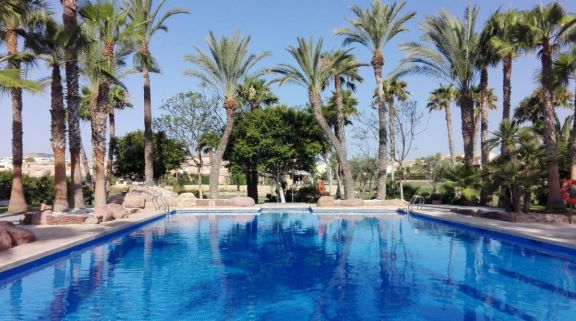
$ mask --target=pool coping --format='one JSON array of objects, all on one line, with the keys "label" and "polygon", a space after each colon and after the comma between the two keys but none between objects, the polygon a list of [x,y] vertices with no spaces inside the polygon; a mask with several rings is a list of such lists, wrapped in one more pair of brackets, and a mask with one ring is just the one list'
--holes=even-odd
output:
[{"label": "pool coping", "polygon": [[169,214],[162,211],[145,211],[142,213],[131,215],[127,219],[117,220],[91,225],[36,225],[26,226],[26,228],[32,231],[38,238],[35,242],[18,246],[2,252],[0,252],[0,276],[7,274],[14,270],[19,269],[25,266],[38,264],[43,260],[52,256],[78,248],[82,248],[89,243],[104,239],[115,234],[120,234],[126,231],[146,224]]}]

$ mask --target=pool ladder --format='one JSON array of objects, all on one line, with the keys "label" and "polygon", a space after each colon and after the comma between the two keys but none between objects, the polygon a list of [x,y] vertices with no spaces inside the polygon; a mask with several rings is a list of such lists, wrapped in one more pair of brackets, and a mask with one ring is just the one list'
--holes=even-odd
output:
[{"label": "pool ladder", "polygon": [[425,203],[425,199],[422,196],[418,195],[413,195],[411,199],[409,204],[408,205],[407,211],[410,212],[410,210],[414,209],[419,210],[417,209],[422,209],[422,205]]},{"label": "pool ladder", "polygon": [[164,196],[160,194],[157,194],[153,196],[152,200],[156,210],[162,210],[168,212],[170,212],[170,209],[169,204],[165,197]]}]

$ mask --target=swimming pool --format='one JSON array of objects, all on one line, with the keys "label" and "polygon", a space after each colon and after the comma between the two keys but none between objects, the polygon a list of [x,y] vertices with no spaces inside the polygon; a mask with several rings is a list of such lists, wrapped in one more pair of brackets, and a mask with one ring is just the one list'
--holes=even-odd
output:
[{"label": "swimming pool", "polygon": [[0,280],[0,320],[100,320],[384,320],[574,320],[576,315],[576,257],[545,252],[510,241],[425,219],[411,218],[393,212],[376,215],[318,215],[301,213],[269,213],[258,215],[201,215],[186,213],[170,215],[125,234],[36,268]]}]

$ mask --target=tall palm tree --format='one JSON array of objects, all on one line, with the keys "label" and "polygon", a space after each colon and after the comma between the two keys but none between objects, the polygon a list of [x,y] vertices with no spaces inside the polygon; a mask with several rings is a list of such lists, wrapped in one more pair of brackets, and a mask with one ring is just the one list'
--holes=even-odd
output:
[{"label": "tall palm tree", "polygon": [[346,146],[342,145],[337,137],[331,129],[322,112],[322,102],[321,95],[322,89],[326,87],[329,81],[334,75],[334,66],[340,63],[339,59],[344,59],[344,55],[337,56],[335,59],[323,59],[322,48],[323,41],[320,39],[316,42],[311,38],[307,41],[302,38],[298,38],[298,47],[291,46],[287,49],[298,65],[281,64],[271,70],[280,76],[273,80],[281,85],[288,83],[292,83],[303,87],[307,90],[310,104],[313,110],[313,114],[317,122],[335,150],[339,165],[343,174],[344,188],[345,199],[355,199],[354,186],[354,180],[352,174],[351,168],[346,157]]},{"label": "tall palm tree", "polygon": [[[21,0],[19,1],[11,1],[4,3],[0,18],[0,41],[5,41],[8,55],[10,57],[9,64],[9,69],[20,69],[21,65],[19,57],[18,34],[18,30],[39,24],[47,19],[48,13],[46,10],[47,4],[42,0]],[[12,163],[13,161],[11,194],[7,212],[21,212],[27,209],[22,178],[23,145],[22,114],[23,103],[22,100],[22,88],[18,87],[14,87],[10,89],[12,101]]]},{"label": "tall palm tree", "polygon": [[[576,45],[574,45],[571,51],[565,52],[558,56],[554,62],[554,70],[557,78],[563,85],[568,85],[571,80],[576,82]],[[573,120],[573,124],[571,136],[570,153],[571,162],[570,175],[570,179],[576,179],[576,120],[576,96],[576,88],[574,92]]]},{"label": "tall palm tree", "polygon": [[395,101],[403,102],[407,101],[410,94],[407,88],[406,82],[400,80],[394,77],[388,79],[383,82],[384,99],[388,106],[389,120],[390,118],[389,126],[389,130],[390,152],[391,158],[394,160],[396,156],[395,146],[396,146],[394,126],[394,119],[396,119],[395,112]]},{"label": "tall palm tree", "polygon": [[415,12],[411,12],[404,14],[399,13],[404,8],[405,2],[397,3],[390,5],[383,4],[380,0],[373,0],[370,8],[364,10],[358,6],[351,7],[356,18],[348,20],[352,28],[340,28],[335,31],[336,34],[344,36],[344,45],[357,43],[369,49],[372,53],[371,63],[373,67],[376,81],[376,87],[378,91],[379,102],[378,106],[379,122],[378,182],[377,197],[384,200],[386,196],[386,186],[388,155],[388,139],[387,128],[388,124],[386,114],[383,87],[382,69],[384,64],[384,58],[383,54],[384,46],[392,39],[402,32],[407,31],[405,23],[415,16]]},{"label": "tall palm tree", "polygon": [[119,42],[124,41],[128,37],[126,26],[126,13],[116,7],[114,2],[109,0],[101,0],[94,2],[86,2],[79,12],[84,19],[87,34],[92,37],[94,42],[89,64],[98,76],[97,95],[91,109],[91,120],[93,155],[95,175],[94,204],[95,210],[101,209],[106,206],[106,171],[105,167],[107,114],[109,110],[109,96],[110,80],[108,76],[112,73],[115,65],[115,51]]},{"label": "tall palm tree", "polygon": [[220,168],[222,160],[233,126],[236,111],[239,105],[238,98],[235,91],[239,83],[250,74],[255,65],[270,53],[266,52],[258,55],[248,53],[251,37],[243,38],[238,31],[231,37],[222,36],[218,41],[211,30],[207,39],[209,54],[195,46],[196,54],[186,56],[185,60],[195,65],[197,69],[188,70],[185,74],[198,79],[204,83],[213,86],[223,97],[223,107],[226,111],[227,118],[224,130],[218,146],[212,158],[210,176],[210,191],[212,199],[217,199]]},{"label": "tall palm tree", "polygon": [[64,62],[65,56],[65,50],[68,42],[76,42],[76,36],[68,33],[63,26],[59,25],[53,21],[47,21],[44,27],[40,32],[31,33],[26,36],[26,46],[32,49],[35,54],[41,59],[45,60],[49,68],[51,68],[51,142],[54,155],[54,159],[55,195],[53,207],[54,211],[59,212],[65,211],[69,208],[68,201],[68,191],[66,177],[65,151],[66,147],[66,128],[63,87],[62,83],[61,66]]},{"label": "tall palm tree", "polygon": [[138,71],[142,73],[144,84],[144,125],[145,147],[144,157],[145,161],[145,183],[148,185],[153,185],[153,139],[152,122],[151,99],[151,86],[149,72],[155,73],[160,72],[159,66],[150,51],[150,44],[152,37],[160,30],[169,31],[165,23],[170,17],[179,14],[185,14],[190,13],[186,10],[182,9],[171,9],[160,16],[160,11],[166,0],[160,0],[159,4],[153,8],[153,0],[125,0],[124,5],[130,19],[134,26],[135,36],[139,42],[139,48],[134,57],[135,64]]},{"label": "tall palm tree", "polygon": [[478,11],[477,6],[469,7],[465,10],[463,22],[443,9],[438,17],[426,17],[422,26],[423,33],[422,42],[411,42],[402,46],[408,56],[403,61],[403,68],[397,73],[415,73],[432,76],[443,79],[454,86],[459,93],[458,104],[461,108],[462,130],[464,144],[465,162],[470,167],[473,163],[475,136],[475,131],[473,89],[478,77],[478,70],[477,66],[481,53],[478,43],[478,36],[474,30]]},{"label": "tall palm tree", "polygon": [[444,86],[440,85],[440,87],[432,91],[429,96],[427,106],[430,112],[443,110],[445,113],[445,117],[447,128],[449,149],[450,153],[450,157],[452,164],[455,164],[455,155],[452,131],[451,118],[451,112],[450,107],[451,103],[457,100],[457,91],[452,85],[448,86]]},{"label": "tall palm tree", "polygon": [[118,85],[115,85],[110,88],[109,95],[109,108],[108,112],[109,126],[109,144],[108,163],[107,165],[108,169],[108,173],[112,173],[113,165],[113,157],[116,146],[116,134],[115,111],[118,110],[122,110],[126,108],[130,108],[134,105],[130,102],[130,98],[126,90],[122,87]]},{"label": "tall palm tree", "polygon": [[[66,93],[68,132],[71,171],[70,175],[71,181],[71,188],[70,207],[75,208],[81,208],[85,206],[82,188],[82,177],[80,167],[82,146],[80,128],[79,105],[79,84],[78,47],[70,44],[70,48],[66,48],[65,55]],[[78,7],[77,0],[61,0],[63,12],[62,17],[65,28],[70,32],[77,32],[80,28],[77,21],[77,15]]]},{"label": "tall palm tree", "polygon": [[236,94],[243,105],[248,105],[251,111],[259,108],[263,105],[268,106],[272,105],[278,102],[278,98],[270,89],[265,80],[257,77],[247,77],[243,82],[237,86],[236,90]]},{"label": "tall palm tree", "polygon": [[560,182],[558,152],[555,135],[555,121],[553,105],[553,91],[554,87],[553,74],[553,54],[560,48],[572,37],[576,34],[576,17],[566,13],[559,3],[554,2],[547,5],[540,5],[525,13],[522,19],[522,25],[525,29],[524,36],[529,50],[537,50],[541,61],[541,81],[543,90],[544,144],[549,156],[548,169],[548,195],[546,209],[563,208],[564,206],[560,193]]},{"label": "tall palm tree", "polygon": [[488,135],[488,109],[493,110],[497,108],[498,97],[494,93],[494,88],[484,88],[475,86],[473,89],[473,97],[475,105],[475,133],[480,132],[481,160],[482,165],[488,164],[489,149],[487,145]]}]

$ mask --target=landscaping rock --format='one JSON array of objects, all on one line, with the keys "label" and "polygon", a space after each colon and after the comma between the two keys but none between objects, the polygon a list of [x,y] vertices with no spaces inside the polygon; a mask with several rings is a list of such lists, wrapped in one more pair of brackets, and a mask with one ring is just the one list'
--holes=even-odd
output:
[{"label": "landscaping rock", "polygon": [[100,221],[105,222],[113,220],[114,218],[112,211],[106,206],[99,206],[94,208],[94,216],[100,220]]},{"label": "landscaping rock", "polygon": [[0,227],[0,251],[4,251],[10,249],[12,246],[12,240],[6,229],[4,227]]},{"label": "landscaping rock", "polygon": [[62,215],[48,215],[46,218],[46,224],[49,225],[59,225],[80,224],[84,224],[85,221],[88,217],[88,215],[81,214],[77,214],[69,215],[64,214]]},{"label": "landscaping rock", "polygon": [[124,200],[122,204],[123,207],[128,208],[145,208],[146,198],[144,194],[136,192],[132,192],[125,195]]},{"label": "landscaping rock", "polygon": [[141,210],[137,208],[128,208],[125,210],[127,210],[129,214],[135,214],[140,212]]},{"label": "landscaping rock", "polygon": [[[167,203],[169,207],[169,208],[173,209],[178,207],[179,203],[179,199],[178,197],[168,196],[164,196],[165,200]],[[162,206],[165,204],[161,203]]]},{"label": "landscaping rock", "polygon": [[125,197],[125,196],[121,194],[117,194],[117,195],[110,196],[107,200],[107,203],[113,203],[121,205],[123,204]]},{"label": "landscaping rock", "polygon": [[179,195],[177,207],[180,208],[186,208],[196,206],[197,199],[196,196],[192,193],[183,193]]},{"label": "landscaping rock", "polygon": [[322,196],[318,199],[317,204],[317,206],[320,207],[331,207],[335,206],[335,201],[333,197],[327,196]]},{"label": "landscaping rock", "polygon": [[345,200],[340,200],[340,204],[338,205],[345,207],[360,207],[364,206],[364,201],[361,199],[347,199]]},{"label": "landscaping rock", "polygon": [[206,207],[210,206],[211,202],[211,200],[205,199],[200,199],[196,200],[196,206]]},{"label": "landscaping rock", "polygon": [[249,197],[235,197],[231,199],[231,206],[244,207],[250,207],[255,206],[255,202],[253,198]]},{"label": "landscaping rock", "polygon": [[107,204],[107,210],[111,212],[114,219],[121,219],[126,218],[129,216],[129,212],[121,205],[113,203],[109,204]]},{"label": "landscaping rock", "polygon": [[84,224],[99,224],[100,222],[101,221],[97,218],[93,216],[91,216],[87,218],[84,222]]},{"label": "landscaping rock", "polygon": [[6,230],[10,236],[11,237],[12,245],[13,247],[19,245],[30,243],[35,241],[36,239],[35,235],[30,231],[24,228],[17,226],[10,226],[6,227],[5,225]]}]

